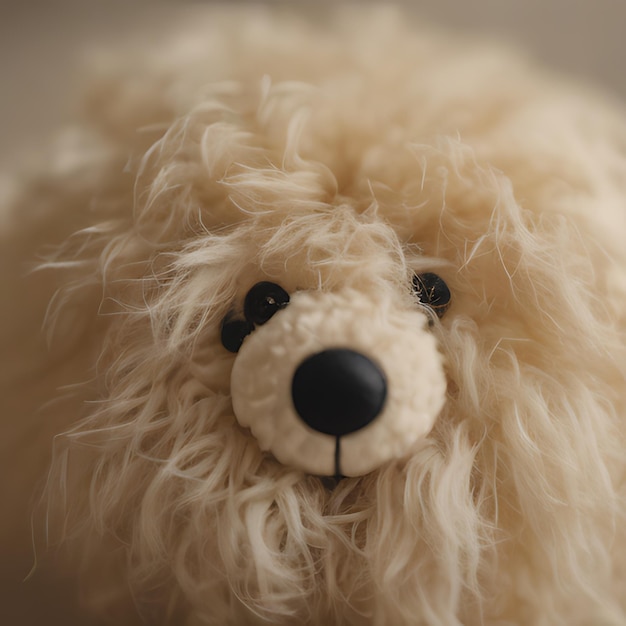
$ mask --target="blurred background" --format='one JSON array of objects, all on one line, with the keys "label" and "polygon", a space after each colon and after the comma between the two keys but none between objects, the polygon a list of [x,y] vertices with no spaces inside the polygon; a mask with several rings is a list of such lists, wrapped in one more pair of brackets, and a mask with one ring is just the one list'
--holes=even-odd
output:
[{"label": "blurred background", "polygon": [[[71,99],[85,46],[120,43],[140,31],[155,33],[179,13],[189,9],[192,3],[134,0],[0,0],[0,169],[10,165],[16,156],[44,141],[54,128],[71,116]],[[623,68],[626,55],[626,0],[405,0],[399,4],[407,5],[426,20],[441,25],[506,41],[527,49],[543,63],[593,82],[626,100],[626,73]],[[325,0],[291,0],[291,4],[322,4]]]}]

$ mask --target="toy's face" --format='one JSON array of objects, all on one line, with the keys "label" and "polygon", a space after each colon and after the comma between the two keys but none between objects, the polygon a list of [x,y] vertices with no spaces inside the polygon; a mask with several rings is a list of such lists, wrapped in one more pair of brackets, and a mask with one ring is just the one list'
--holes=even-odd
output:
[{"label": "toy's face", "polygon": [[[283,134],[291,119],[281,107],[291,106],[288,95],[278,89],[261,132],[257,127],[262,114],[245,112],[230,126],[222,120],[222,110],[203,107],[175,124],[144,158],[135,188],[139,204],[132,228],[113,249],[146,255],[149,265],[117,259],[108,265],[140,270],[117,299],[135,296],[137,309],[146,311],[122,321],[110,349],[112,369],[133,369],[137,378],[155,376],[156,363],[162,363],[148,401],[131,423],[152,443],[155,430],[166,440],[191,427],[252,459],[249,470],[265,478],[287,470],[297,476],[361,477],[408,460],[429,446],[441,446],[449,429],[465,423],[474,440],[484,435],[486,420],[505,395],[512,354],[519,371],[544,359],[537,345],[552,332],[558,276],[545,265],[533,276],[530,267],[551,255],[550,245],[533,234],[535,217],[523,211],[512,194],[511,181],[461,142],[444,139],[433,145],[412,143],[396,135],[383,139],[338,126],[336,136],[318,137],[329,112],[298,121],[299,150],[290,154]],[[181,440],[180,458],[187,465],[191,453],[210,474],[212,454],[203,455],[202,441]],[[154,404],[172,417],[154,429]],[[120,395],[137,393],[130,381],[120,379]],[[341,145],[362,143],[349,158],[342,156]],[[522,242],[532,244],[534,258],[523,254]]]},{"label": "toy's face", "polygon": [[[458,320],[488,319],[490,311],[509,306],[505,300],[513,286],[507,266],[517,263],[518,252],[501,233],[499,242],[492,221],[493,204],[506,181],[493,177],[489,187],[478,192],[474,189],[488,173],[471,161],[462,164],[464,147],[450,145],[450,155],[429,155],[441,161],[439,174],[427,172],[419,159],[411,159],[396,146],[380,150],[380,164],[373,163],[346,194],[333,196],[322,184],[291,186],[281,193],[282,182],[272,170],[247,168],[244,192],[233,182],[218,211],[208,206],[202,224],[219,215],[226,244],[239,253],[211,320],[212,330],[202,342],[214,345],[210,356],[200,353],[198,360],[214,359],[216,353],[231,373],[228,390],[235,418],[260,451],[287,468],[318,476],[361,476],[411,455],[422,446],[445,406],[453,415],[459,365],[449,371],[449,330]],[[522,311],[509,307],[507,322],[514,334]],[[396,190],[389,187],[387,163],[396,157]],[[504,233],[519,216],[502,214],[500,225]],[[498,340],[497,331],[486,326],[481,340],[486,342]],[[452,163],[463,171],[458,180],[443,174]],[[442,211],[442,187],[452,200]],[[313,207],[298,208],[305,193]],[[204,246],[201,240],[192,245],[193,255]],[[280,176],[297,178],[303,174],[296,170]],[[468,260],[468,241],[474,247]],[[224,263],[216,254],[213,263]],[[457,297],[463,309],[454,305]]]}]

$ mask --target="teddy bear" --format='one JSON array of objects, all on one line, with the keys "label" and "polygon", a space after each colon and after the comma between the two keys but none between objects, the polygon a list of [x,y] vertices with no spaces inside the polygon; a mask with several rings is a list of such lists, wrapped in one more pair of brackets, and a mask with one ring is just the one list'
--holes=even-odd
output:
[{"label": "teddy bear", "polygon": [[57,602],[37,623],[391,626],[445,625],[614,625],[626,623],[626,127],[624,111],[606,97],[542,69],[517,52],[425,28],[391,9],[340,8],[309,16],[226,6],[200,9],[188,23],[151,48],[105,54],[96,61],[81,120],[60,137],[43,166],[3,187],[0,277],[2,281],[2,539],[5,606]]}]

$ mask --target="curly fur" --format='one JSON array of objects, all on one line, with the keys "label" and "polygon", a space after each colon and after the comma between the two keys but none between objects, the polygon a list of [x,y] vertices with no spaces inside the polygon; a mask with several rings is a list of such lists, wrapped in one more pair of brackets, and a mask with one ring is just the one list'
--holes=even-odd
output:
[{"label": "curly fur", "polygon": [[[215,11],[158,51],[126,60],[124,73],[107,58],[86,106],[92,124],[59,149],[52,168],[15,194],[2,234],[8,261],[4,292],[14,294],[2,335],[10,368],[3,375],[7,451],[2,473],[10,473],[16,512],[3,525],[3,536],[25,538],[26,500],[55,450],[46,486],[50,539],[63,541],[80,572],[87,606],[124,623],[247,624],[622,624],[626,622],[626,435],[626,251],[626,125],[622,116],[598,97],[543,74],[508,52],[422,32],[388,12],[340,13],[322,25],[248,10]],[[273,280],[288,290],[333,296],[352,289],[365,299],[425,320],[409,289],[415,270],[440,272],[454,296],[451,310],[431,329],[444,361],[448,386],[444,406],[430,431],[401,456],[360,477],[344,478],[332,489],[323,480],[278,462],[236,421],[232,410],[230,374],[237,357],[225,351],[219,342],[220,321],[256,281]],[[46,242],[58,246],[17,296],[12,269]],[[48,313],[49,351],[44,353],[32,330],[54,291]]]}]

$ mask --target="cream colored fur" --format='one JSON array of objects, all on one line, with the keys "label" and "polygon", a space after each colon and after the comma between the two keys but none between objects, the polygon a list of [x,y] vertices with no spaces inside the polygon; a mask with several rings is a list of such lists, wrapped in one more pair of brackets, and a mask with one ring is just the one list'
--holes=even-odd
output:
[{"label": "cream colored fur", "polygon": [[[86,107],[87,122],[59,146],[46,169],[5,195],[1,226],[2,454],[1,458],[3,581],[23,578],[37,558],[32,581],[7,594],[4,605],[32,602],[65,571],[46,562],[46,542],[63,544],[86,606],[116,623],[376,625],[460,624],[593,625],[626,623],[626,117],[595,96],[532,68],[506,51],[421,31],[390,11],[340,11],[331,22],[280,17],[249,9],[213,11],[149,53],[104,59]],[[339,342],[377,355],[402,390],[387,423],[411,432],[404,444],[384,426],[347,452],[355,475],[332,486],[312,473],[330,474],[328,438],[312,439],[311,465],[290,447],[291,431],[267,426],[272,420],[293,419],[281,390],[300,356]],[[220,322],[261,279],[276,282],[291,294],[292,304],[247,338],[238,356],[220,345]],[[453,295],[450,310],[431,327],[410,289],[414,271],[434,271],[445,279]],[[438,367],[447,385],[443,409],[437,399]],[[51,623],[70,623],[72,612],[57,608]],[[268,423],[250,408],[263,396]],[[422,416],[420,397],[431,406]]]}]

